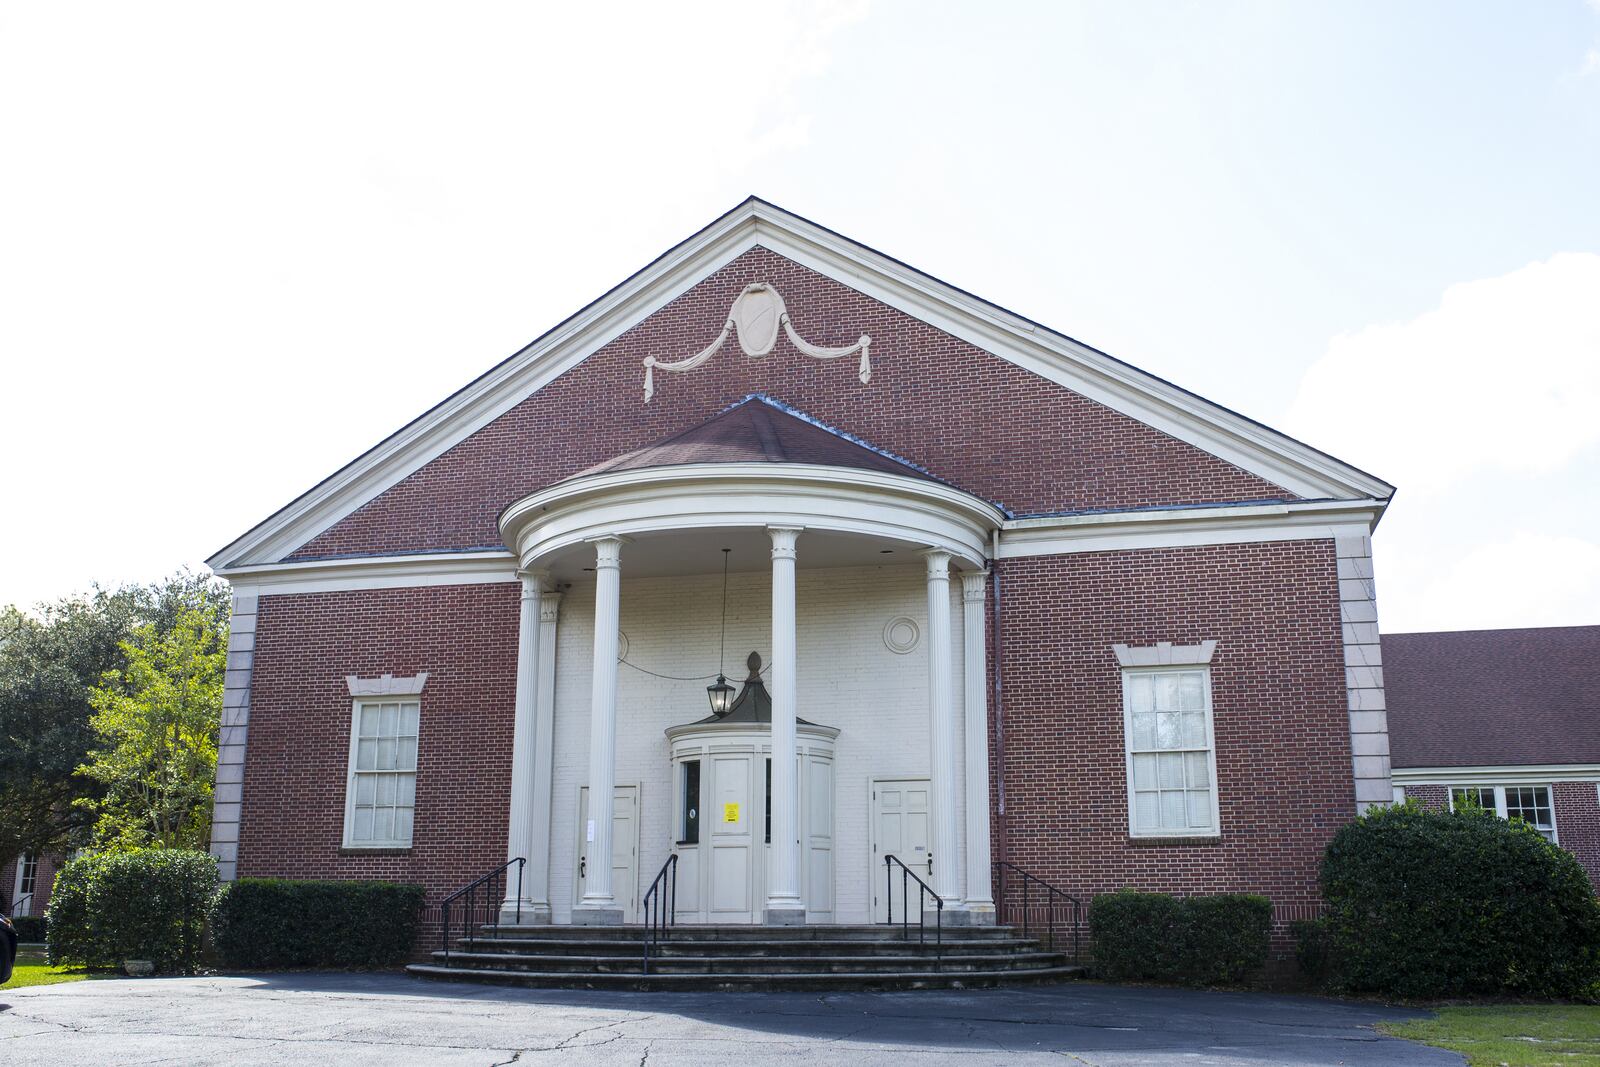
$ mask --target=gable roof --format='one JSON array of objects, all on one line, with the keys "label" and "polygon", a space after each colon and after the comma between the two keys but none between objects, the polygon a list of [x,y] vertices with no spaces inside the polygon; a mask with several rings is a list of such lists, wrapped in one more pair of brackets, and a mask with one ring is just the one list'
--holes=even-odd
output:
[{"label": "gable roof", "polygon": [[1381,642],[1392,761],[1394,768],[1558,765],[1600,763],[1600,626],[1583,626],[1382,635]]},{"label": "gable roof", "polygon": [[851,468],[936,480],[920,467],[880,450],[876,450],[814,420],[803,418],[786,406],[761,395],[752,395],[692,428],[588,468],[565,481],[597,474],[671,466],[731,463],[792,463]]},{"label": "gable roof", "polygon": [[363,454],[213,555],[207,563],[224,575],[231,566],[276,562],[486,425],[742,253],[759,245],[997,356],[1285,488],[1306,500],[1389,500],[1393,486],[1331,456],[1097,350],[914,269],[901,262],[752,196]]}]

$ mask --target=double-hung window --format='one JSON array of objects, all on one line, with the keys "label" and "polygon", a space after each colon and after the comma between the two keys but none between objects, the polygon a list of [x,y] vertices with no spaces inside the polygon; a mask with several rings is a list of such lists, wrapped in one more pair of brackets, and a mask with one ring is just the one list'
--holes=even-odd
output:
[{"label": "double-hung window", "polygon": [[1130,810],[1130,831],[1133,837],[1176,837],[1215,836],[1220,832],[1209,668],[1139,668],[1123,670],[1124,718]]},{"label": "double-hung window", "polygon": [[1551,790],[1547,785],[1507,785],[1503,786],[1453,786],[1450,790],[1450,802],[1452,810],[1459,806],[1473,805],[1494,813],[1503,818],[1522,820],[1537,831],[1548,841],[1557,842]]},{"label": "double-hung window", "polygon": [[387,676],[379,681],[350,680],[353,699],[352,723],[347,788],[344,846],[350,848],[409,848],[412,843],[415,807],[421,682],[414,679],[393,679]]}]

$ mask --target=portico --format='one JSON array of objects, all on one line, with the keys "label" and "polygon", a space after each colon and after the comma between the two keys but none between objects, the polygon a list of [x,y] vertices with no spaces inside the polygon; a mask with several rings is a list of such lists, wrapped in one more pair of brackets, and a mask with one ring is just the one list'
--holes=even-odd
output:
[{"label": "portico", "polygon": [[[708,583],[727,547],[747,602],[765,584],[765,633],[742,631],[767,648],[770,721],[753,751],[770,754],[770,801],[762,793],[761,895],[744,920],[779,925],[805,923],[812,878],[870,879],[882,862],[873,782],[910,773],[927,781],[926,826],[920,861],[952,921],[990,922],[984,565],[991,533],[1005,518],[995,506],[761,400],[752,399],[683,434],[533,493],[504,510],[499,527],[523,574],[507,855],[528,859],[520,905],[536,921],[611,924],[637,921],[637,888],[683,840],[684,780],[662,730],[644,726],[645,707],[660,699],[672,723],[704,714],[703,682],[690,674],[716,652],[693,641],[696,621],[670,609],[656,612],[648,633],[620,630],[629,588],[667,605],[684,604]],[[828,778],[833,797],[800,788],[797,722],[802,714],[836,729],[840,775]],[[885,683],[922,706],[923,738],[907,738],[869,720],[870,693]],[[582,596],[587,619],[587,693],[575,693],[570,665],[558,664],[558,614],[576,614]],[[586,741],[579,821],[562,820],[557,755]],[[844,856],[823,875],[800,836],[819,834],[820,815]],[[840,892],[836,921],[868,921],[870,885]],[[619,710],[619,665],[653,680],[648,697],[634,696]],[[576,888],[551,883],[571,834],[577,857]],[[882,643],[872,654],[893,667],[873,672],[861,668],[869,636]],[[922,610],[905,611],[904,592],[920,573]],[[801,691],[822,694],[826,707],[801,707]],[[952,616],[961,604],[959,644]],[[646,646],[664,655],[643,663]],[[852,650],[828,655],[830,641]]]}]

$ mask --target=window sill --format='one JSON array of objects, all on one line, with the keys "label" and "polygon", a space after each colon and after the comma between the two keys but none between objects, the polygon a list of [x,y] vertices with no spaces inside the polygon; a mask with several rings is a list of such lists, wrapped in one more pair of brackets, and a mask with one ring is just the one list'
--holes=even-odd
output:
[{"label": "window sill", "polygon": [[359,846],[343,845],[338,851],[339,856],[409,856],[412,851],[412,846],[389,845],[367,846]]},{"label": "window sill", "polygon": [[1157,847],[1213,846],[1222,844],[1222,836],[1218,834],[1196,834],[1192,835],[1156,836],[1129,836],[1128,843],[1131,847]]}]

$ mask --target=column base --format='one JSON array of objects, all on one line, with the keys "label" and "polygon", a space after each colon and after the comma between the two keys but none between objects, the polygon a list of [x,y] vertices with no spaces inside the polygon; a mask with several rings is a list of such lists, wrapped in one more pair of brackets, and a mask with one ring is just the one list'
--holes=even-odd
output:
[{"label": "column base", "polygon": [[551,910],[548,904],[538,904],[528,901],[521,902],[520,916],[515,901],[502,903],[498,920],[501,925],[521,925],[525,926],[548,925],[552,922]]},{"label": "column base", "polygon": [[806,922],[806,912],[804,908],[778,908],[768,907],[764,913],[764,924],[770,926],[803,926]]},{"label": "column base", "polygon": [[996,926],[996,913],[993,904],[973,905],[969,903],[946,907],[943,920],[945,925],[966,927],[977,926]]},{"label": "column base", "polygon": [[624,919],[623,910],[619,908],[591,908],[576,906],[571,911],[571,925],[594,926],[618,926],[623,925]]}]

